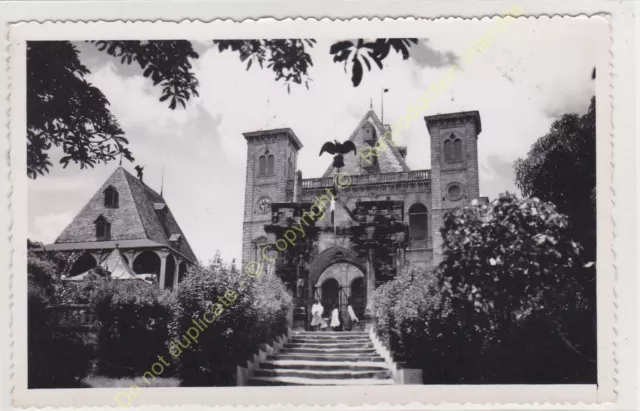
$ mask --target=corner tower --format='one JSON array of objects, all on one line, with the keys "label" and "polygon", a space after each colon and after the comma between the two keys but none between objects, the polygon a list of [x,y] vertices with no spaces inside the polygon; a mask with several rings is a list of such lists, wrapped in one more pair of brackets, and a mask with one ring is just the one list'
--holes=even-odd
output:
[{"label": "corner tower", "polygon": [[243,133],[247,143],[247,158],[244,208],[242,266],[249,262],[260,259],[258,248],[267,243],[267,236],[262,227],[271,221],[271,204],[291,201],[293,194],[293,184],[297,167],[297,155],[302,146],[300,141],[292,130],[288,128],[275,129]]},{"label": "corner tower", "polygon": [[472,200],[479,198],[479,184],[477,138],[482,130],[479,111],[470,111],[430,116],[424,117],[431,139],[431,166],[432,214],[433,262],[436,266],[442,259],[442,238],[439,231],[442,226],[444,211],[468,205]]}]

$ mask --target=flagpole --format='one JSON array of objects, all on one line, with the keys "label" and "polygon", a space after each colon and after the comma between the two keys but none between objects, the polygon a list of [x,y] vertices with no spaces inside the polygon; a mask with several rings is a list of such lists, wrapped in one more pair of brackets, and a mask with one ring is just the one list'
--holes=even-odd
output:
[{"label": "flagpole", "polygon": [[384,127],[384,88],[381,88],[381,122]]}]

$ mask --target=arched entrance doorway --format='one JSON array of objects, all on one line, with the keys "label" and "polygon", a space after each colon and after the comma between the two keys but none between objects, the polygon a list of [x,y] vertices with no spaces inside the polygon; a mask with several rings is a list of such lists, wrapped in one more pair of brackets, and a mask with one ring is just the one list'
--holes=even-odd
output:
[{"label": "arched entrance doorway", "polygon": [[73,263],[72,267],[69,272],[70,276],[81,274],[97,266],[96,259],[89,253],[85,252]]},{"label": "arched entrance doorway", "polygon": [[339,303],[339,291],[340,286],[337,280],[332,278],[328,278],[322,283],[320,292],[321,296],[321,303],[325,309],[325,313],[330,313],[334,306],[337,306]]},{"label": "arched entrance doorway", "polygon": [[[353,306],[359,316],[364,313],[364,307],[366,303],[366,297],[364,293],[364,274],[361,269],[350,263],[342,262],[331,265],[326,268],[318,278],[314,288],[314,297],[320,299],[325,311],[324,317],[328,317],[335,306],[338,307],[343,319],[347,317],[347,307],[349,298],[352,298],[352,303]],[[357,300],[357,304],[353,299],[355,297]],[[355,283],[355,290],[352,288]]]},{"label": "arched entrance doorway", "polygon": [[[307,299],[307,326],[311,320],[311,306],[314,299],[318,298],[323,304],[325,318],[329,316],[332,306],[327,306],[333,302],[323,301],[323,285],[330,279],[334,280],[334,283],[328,283],[324,292],[329,292],[335,295],[332,287],[337,283],[337,302],[343,318],[346,318],[347,312],[347,301],[351,294],[351,285],[355,278],[363,278],[363,284],[366,284],[364,267],[361,261],[357,257],[355,253],[345,248],[339,247],[333,247],[323,251],[315,257],[310,265],[308,285],[308,295],[312,297]],[[366,294],[362,302],[366,305]]]},{"label": "arched entrance doorway", "polygon": [[156,274],[158,281],[159,278],[161,263],[160,257],[153,251],[144,251],[136,257],[133,262],[133,271],[137,274]]},{"label": "arched entrance doorway", "polygon": [[360,318],[364,318],[365,311],[366,307],[366,291],[364,281],[364,277],[358,277],[353,280],[351,284],[350,291],[351,302],[357,317]]}]

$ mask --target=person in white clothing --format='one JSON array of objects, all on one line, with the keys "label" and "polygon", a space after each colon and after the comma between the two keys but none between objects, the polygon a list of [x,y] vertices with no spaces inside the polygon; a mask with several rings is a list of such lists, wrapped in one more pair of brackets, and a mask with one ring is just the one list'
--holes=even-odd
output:
[{"label": "person in white clothing", "polygon": [[332,313],[331,321],[330,326],[332,327],[332,331],[338,331],[338,329],[340,325],[339,312],[338,308],[335,304]]},{"label": "person in white clothing", "polygon": [[352,329],[354,323],[358,324],[359,320],[354,311],[352,304],[351,298],[348,298],[348,304],[347,308],[348,318],[348,324],[347,329],[350,330]]},{"label": "person in white clothing", "polygon": [[322,315],[324,311],[324,309],[322,305],[318,299],[316,299],[313,305],[311,310],[312,316],[311,326],[313,330],[318,331],[320,330],[320,327],[322,323]]}]

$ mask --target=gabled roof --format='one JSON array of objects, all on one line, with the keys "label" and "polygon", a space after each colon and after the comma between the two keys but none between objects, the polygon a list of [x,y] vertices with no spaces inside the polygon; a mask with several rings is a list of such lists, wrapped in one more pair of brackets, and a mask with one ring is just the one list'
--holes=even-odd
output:
[{"label": "gabled roof", "polygon": [[[381,122],[373,110],[369,110],[358,124],[348,139],[354,142],[358,153],[354,157],[351,153],[344,155],[345,167],[340,171],[354,175],[376,173],[386,173],[406,171],[411,171],[395,145],[389,145],[389,149],[378,152],[378,161],[379,167],[374,170],[365,168],[366,162],[359,153],[366,145],[362,131],[368,123],[372,124],[376,132],[378,139],[382,137],[387,129]],[[330,177],[336,172],[330,164],[322,177]]]},{"label": "gabled roof", "polygon": [[[98,242],[95,230],[94,221],[101,215],[111,223],[111,234],[110,241],[102,241],[107,244],[116,243],[120,241],[145,240],[172,248],[194,263],[197,259],[163,197],[150,188],[123,168],[118,167],[55,241],[55,245]],[[118,191],[119,201],[118,207],[104,207],[104,191],[110,186]],[[179,244],[171,243],[168,238],[177,234],[181,235],[182,240]],[[156,204],[164,204],[164,207],[157,207]],[[122,248],[125,243],[119,243]]]}]

